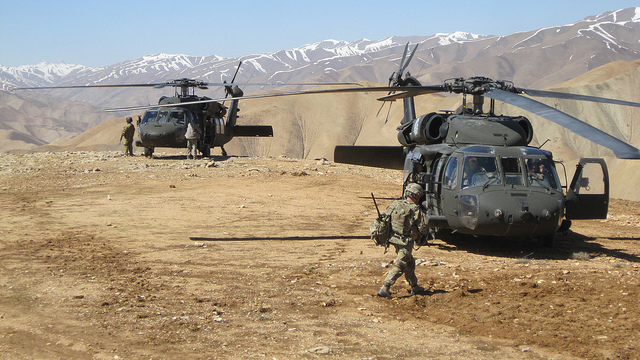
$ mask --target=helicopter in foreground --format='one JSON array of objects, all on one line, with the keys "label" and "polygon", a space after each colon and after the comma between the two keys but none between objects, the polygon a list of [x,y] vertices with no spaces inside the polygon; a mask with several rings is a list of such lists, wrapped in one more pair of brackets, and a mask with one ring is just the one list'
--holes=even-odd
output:
[{"label": "helicopter in foreground", "polygon": [[[407,46],[398,72],[392,75],[389,83],[399,91],[378,99],[384,101],[404,100],[404,116],[398,128],[399,147],[371,146],[337,146],[333,157],[336,162],[403,170],[404,186],[413,181],[423,186],[425,193],[422,203],[426,209],[432,236],[439,229],[448,229],[465,234],[482,236],[535,238],[546,247],[552,246],[555,233],[569,230],[572,219],[603,219],[607,216],[609,197],[609,177],[605,160],[600,158],[584,158],[579,161],[573,178],[565,193],[551,152],[529,146],[533,136],[533,127],[527,117],[498,115],[494,112],[496,100],[511,104],[555,122],[592,141],[613,150],[617,158],[625,159],[640,159],[640,150],[569,115],[519,94],[601,102],[640,107],[640,103],[636,103],[597,97],[516,88],[509,82],[493,80],[485,77],[457,78],[446,81],[444,85],[424,86],[410,74],[402,75],[415,50],[406,62]],[[437,92],[447,92],[462,94],[462,105],[457,111],[433,112],[419,116],[415,115],[414,96]],[[488,111],[484,109],[484,98],[491,99]],[[466,103],[470,96],[472,104]]]}]

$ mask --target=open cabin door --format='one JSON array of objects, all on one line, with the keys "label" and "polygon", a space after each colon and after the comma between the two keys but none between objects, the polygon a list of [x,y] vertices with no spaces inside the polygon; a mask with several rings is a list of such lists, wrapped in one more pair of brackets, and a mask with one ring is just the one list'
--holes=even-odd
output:
[{"label": "open cabin door", "polygon": [[567,190],[566,205],[567,219],[606,219],[608,210],[609,198],[609,179],[607,167],[604,159],[598,158],[583,158],[579,162],[569,188]]}]

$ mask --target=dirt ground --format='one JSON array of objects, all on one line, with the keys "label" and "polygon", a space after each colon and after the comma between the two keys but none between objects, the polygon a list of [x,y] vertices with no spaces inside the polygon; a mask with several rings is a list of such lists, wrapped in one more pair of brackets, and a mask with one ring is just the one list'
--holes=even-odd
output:
[{"label": "dirt ground", "polygon": [[123,157],[117,152],[64,152],[60,153],[0,154],[0,357],[4,359],[295,359],[337,358],[354,359],[575,359],[640,359],[640,203],[612,199],[608,220],[576,222],[567,235],[557,234],[554,249],[538,248],[533,241],[510,241],[441,235],[432,245],[415,250],[418,277],[428,294],[410,297],[404,279],[393,286],[393,300],[375,297],[394,254],[373,245],[367,229],[376,212],[369,194],[374,191],[382,208],[400,193],[400,172],[343,165],[320,160],[295,160],[283,158],[223,158],[186,160],[184,156],[165,154],[153,159]]}]

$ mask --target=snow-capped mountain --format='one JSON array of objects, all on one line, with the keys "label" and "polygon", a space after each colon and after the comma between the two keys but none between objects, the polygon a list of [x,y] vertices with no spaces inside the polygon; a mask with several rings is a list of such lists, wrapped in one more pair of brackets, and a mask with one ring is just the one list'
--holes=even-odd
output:
[{"label": "snow-capped mountain", "polygon": [[[102,68],[92,68],[61,63],[48,64],[43,62],[36,65],[26,65],[15,68],[0,66],[0,80],[3,84],[18,87],[78,85],[160,82],[175,78],[190,77],[212,82],[219,82],[232,77],[239,60],[243,63],[237,82],[248,81],[274,82],[312,76],[316,74],[341,70],[352,65],[394,53],[408,41],[415,43],[450,44],[481,39],[487,36],[458,32],[453,34],[437,34],[433,36],[408,38],[392,37],[378,41],[374,41],[363,39],[352,42],[328,40],[295,48],[267,54],[252,54],[237,58],[224,58],[217,55],[198,57],[181,54],[163,54],[149,55],[138,59],[128,60]],[[309,66],[314,68],[309,72]],[[374,81],[378,79],[363,79]]]},{"label": "snow-capped mountain", "polygon": [[26,87],[43,86],[52,86],[68,76],[83,76],[101,70],[80,65],[67,64],[61,62],[51,63],[41,62],[35,65],[26,65],[15,67],[8,67],[0,65],[0,82],[3,85],[17,85]]},{"label": "snow-capped mountain", "polygon": [[[177,78],[192,78],[208,82],[219,82],[231,79],[239,62],[243,62],[235,82],[271,83],[343,81],[347,82],[366,81],[386,84],[391,73],[397,70],[406,43],[418,44],[418,49],[408,69],[425,84],[439,84],[445,79],[455,77],[482,76],[513,81],[520,87],[542,88],[568,80],[597,67],[616,60],[631,61],[640,58],[640,6],[588,17],[575,23],[501,36],[472,34],[467,32],[441,33],[428,36],[398,37],[394,36],[379,40],[360,39],[352,42],[329,40],[266,54],[251,54],[236,58],[225,58],[215,55],[198,57],[181,54],[158,54],[125,61],[102,68],[94,68],[59,63],[12,67],[0,66],[0,84],[3,90],[12,87],[149,83],[158,83]],[[171,95],[170,89],[109,88],[105,89],[63,89],[39,94],[88,103],[99,108],[117,107],[155,103],[161,95]],[[14,126],[11,119],[6,118],[8,111],[0,111],[0,122],[5,127],[36,135],[24,125]],[[199,90],[200,95],[216,96],[222,93],[221,89]],[[32,92],[20,92],[5,98],[17,96],[28,102]],[[244,93],[254,93],[271,89],[247,87]],[[87,127],[98,122],[98,118],[85,120]],[[49,124],[56,119],[47,119]]]}]

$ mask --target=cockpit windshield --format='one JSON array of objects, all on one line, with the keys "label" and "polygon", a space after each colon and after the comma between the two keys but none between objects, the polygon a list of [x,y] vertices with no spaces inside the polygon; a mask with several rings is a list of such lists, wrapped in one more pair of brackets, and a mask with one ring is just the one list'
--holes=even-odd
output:
[{"label": "cockpit windshield", "polygon": [[498,169],[496,156],[466,156],[464,159],[463,175],[462,182],[462,189],[474,186],[482,186],[489,183],[493,185],[502,183]]},{"label": "cockpit windshield", "polygon": [[154,122],[156,118],[158,113],[158,109],[156,107],[155,109],[151,109],[147,110],[144,114],[144,116],[140,123],[141,124],[145,124],[148,122]]},{"label": "cockpit windshield", "polygon": [[462,160],[462,166],[451,161],[445,171],[445,179],[449,179],[449,183],[445,182],[445,187],[452,189],[456,187],[455,181],[458,165],[462,169],[462,176],[460,185],[461,189],[478,186],[486,187],[492,185],[518,185],[544,187],[548,189],[561,190],[560,183],[553,160],[549,158],[534,157],[502,157],[479,155],[466,155]]},{"label": "cockpit windshield", "polygon": [[553,161],[545,158],[546,159],[527,159],[527,178],[530,186],[539,186],[552,189],[561,190],[558,176]]},{"label": "cockpit windshield", "polygon": [[190,111],[183,109],[179,108],[171,109],[159,109],[150,109],[146,111],[142,120],[141,123],[142,124],[150,123],[159,124],[171,123],[177,125],[184,125],[188,119],[192,119],[193,117]]}]

